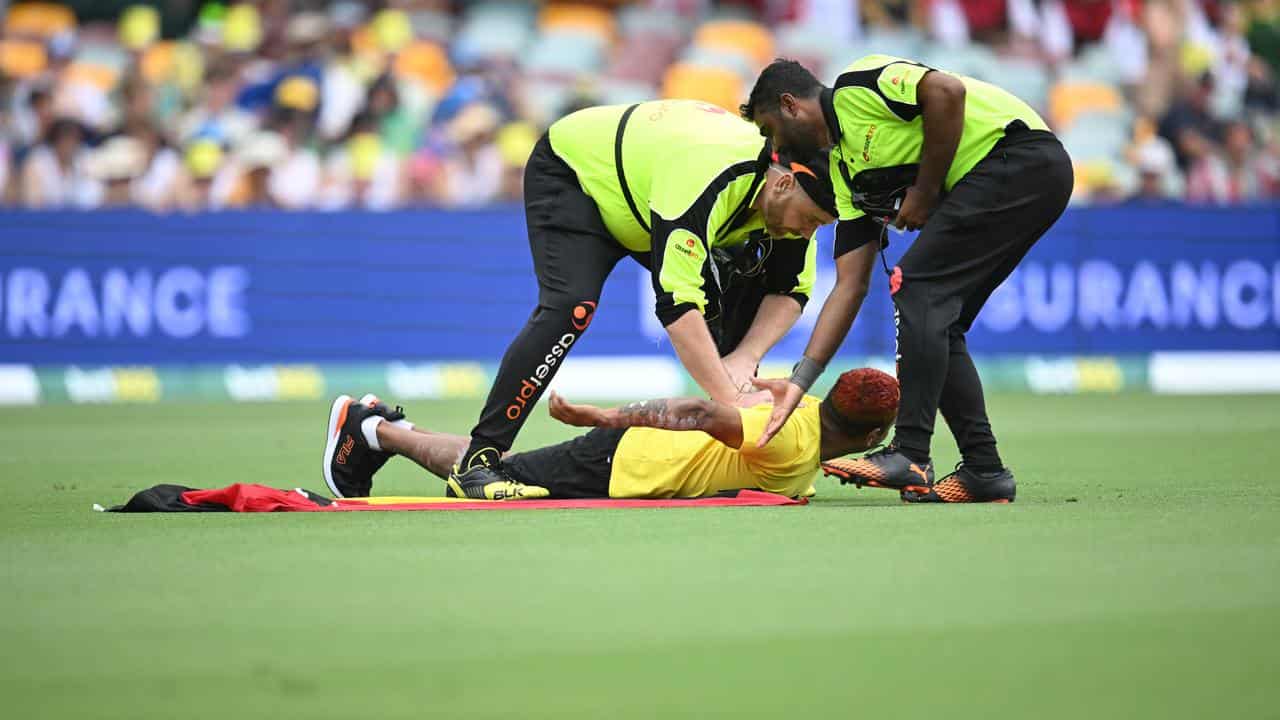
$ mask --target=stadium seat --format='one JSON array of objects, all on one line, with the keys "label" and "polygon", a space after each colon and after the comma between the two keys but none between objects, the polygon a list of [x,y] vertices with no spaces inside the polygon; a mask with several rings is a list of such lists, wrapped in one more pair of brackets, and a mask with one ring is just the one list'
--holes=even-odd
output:
[{"label": "stadium seat", "polygon": [[15,4],[10,7],[5,18],[4,31],[6,35],[19,36],[31,36],[41,38],[47,38],[76,28],[76,20],[71,8],[61,4],[37,2]]},{"label": "stadium seat", "polygon": [[456,28],[454,17],[446,12],[434,10],[417,10],[409,13],[409,20],[415,39],[432,41],[442,45],[447,45],[450,41]]},{"label": "stadium seat", "polygon": [[729,69],[703,66],[680,62],[671,66],[665,75],[662,87],[662,96],[666,98],[684,98],[702,100],[719,106],[735,113],[744,96],[744,83],[738,74]]},{"label": "stadium seat", "polygon": [[603,44],[611,43],[616,32],[614,14],[607,9],[598,6],[575,3],[551,3],[544,7],[538,18],[538,29],[543,33],[551,34],[561,31],[593,35]]},{"label": "stadium seat", "polygon": [[1050,79],[1045,68],[1040,62],[1017,58],[1008,58],[1000,61],[999,68],[1000,75],[994,80],[997,84],[1023,100],[1040,112],[1044,112],[1047,106]]},{"label": "stadium seat", "polygon": [[572,95],[572,89],[570,83],[555,80],[532,78],[526,82],[523,95],[529,120],[543,127],[547,127],[558,118]]},{"label": "stadium seat", "polygon": [[756,68],[762,67],[774,58],[774,38],[767,28],[755,22],[735,20],[720,20],[705,23],[698,28],[694,37],[694,44],[699,47],[741,54],[754,63]]},{"label": "stadium seat", "polygon": [[595,35],[583,34],[576,31],[561,30],[538,36],[521,58],[522,67],[527,72],[539,76],[571,79],[581,75],[597,71],[603,64],[604,50]]},{"label": "stadium seat", "polygon": [[751,59],[736,51],[696,45],[692,45],[687,48],[680,58],[681,62],[705,67],[726,69],[732,71],[745,81],[753,81],[759,69]]},{"label": "stadium seat", "polygon": [[682,38],[669,34],[655,34],[645,31],[632,34],[624,34],[618,47],[613,51],[607,74],[611,77],[655,86],[660,82],[664,71],[673,62],[680,47],[683,43]]},{"label": "stadium seat", "polygon": [[[885,28],[873,28],[868,30],[863,43],[867,49],[865,54],[870,53],[880,53],[910,58],[920,56],[925,48],[925,39],[920,32],[910,28],[899,28],[890,30]],[[845,62],[846,65],[856,58],[851,58]]]},{"label": "stadium seat", "polygon": [[48,62],[47,53],[42,43],[32,41],[12,40],[2,40],[0,44],[0,74],[13,78],[26,78],[36,75],[45,70]]},{"label": "stadium seat", "polygon": [[514,58],[523,53],[533,36],[533,15],[531,6],[523,3],[497,2],[486,2],[469,6],[464,15],[463,21],[450,49],[455,63],[473,60],[484,60],[499,57]]},{"label": "stadium seat", "polygon": [[1002,63],[993,52],[984,46],[974,44],[965,46],[945,48],[938,46],[922,58],[924,64],[958,74],[963,75],[987,82],[998,82],[1003,79],[1004,67]]},{"label": "stadium seat", "polygon": [[440,95],[453,83],[455,76],[446,54],[440,46],[431,42],[416,41],[405,48],[395,57],[394,70],[398,76],[415,81],[434,94]]},{"label": "stadium seat", "polygon": [[688,33],[685,19],[670,11],[647,7],[637,3],[623,8],[618,12],[617,21],[619,32],[624,37],[637,34],[646,34],[682,37]]},{"label": "stadium seat", "polygon": [[654,99],[657,95],[656,90],[651,84],[606,79],[601,81],[597,90],[599,95],[601,104],[630,104]]},{"label": "stadium seat", "polygon": [[1120,114],[1124,106],[1120,93],[1111,85],[1095,82],[1074,82],[1068,81],[1059,83],[1051,89],[1049,97],[1049,119],[1055,129],[1062,130],[1069,128],[1077,116],[1091,112]]},{"label": "stadium seat", "polygon": [[1121,115],[1109,113],[1084,113],[1075,118],[1070,127],[1061,133],[1060,138],[1073,159],[1080,161],[1106,159],[1119,160],[1130,141],[1129,125]]}]

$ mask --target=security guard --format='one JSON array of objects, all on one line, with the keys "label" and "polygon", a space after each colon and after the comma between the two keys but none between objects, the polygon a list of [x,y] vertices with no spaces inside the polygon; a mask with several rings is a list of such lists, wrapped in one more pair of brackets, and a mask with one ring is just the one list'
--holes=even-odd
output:
[{"label": "security guard", "polygon": [[[500,460],[566,356],[592,321],[604,281],[618,261],[629,255],[651,269],[657,314],[685,368],[712,399],[732,405],[749,386],[761,357],[794,325],[814,283],[816,251],[811,238],[819,226],[835,220],[835,202],[826,160],[780,164],[754,126],[718,107],[695,101],[670,100],[582,109],[554,123],[532,152],[524,178],[526,218],[539,291],[538,306],[506,352],[468,448],[446,484],[451,495],[481,498],[519,497],[525,489],[502,470]],[[730,288],[736,315],[719,324],[724,288]],[[719,277],[716,255],[725,255],[725,270],[735,278]],[[730,326],[717,343],[712,330]]]},{"label": "security guard", "polygon": [[[922,232],[889,275],[897,330],[897,362],[902,395],[892,444],[854,464],[851,481],[901,490],[907,501],[942,502],[1012,501],[1015,494],[1014,477],[1001,461],[987,416],[981,382],[967,350],[965,335],[988,298],[1065,209],[1074,183],[1070,158],[1040,116],[1026,103],[994,85],[886,55],[870,55],[848,66],[830,89],[795,61],[777,60],[763,71],[741,111],[780,151],[803,152],[829,146],[839,214],[836,233],[837,281],[790,381],[764,382],[777,396],[774,418],[763,440],[767,442],[840,346],[863,301],[885,224]],[[935,483],[930,455],[931,438],[938,409],[949,424],[964,458],[956,472]]]}]

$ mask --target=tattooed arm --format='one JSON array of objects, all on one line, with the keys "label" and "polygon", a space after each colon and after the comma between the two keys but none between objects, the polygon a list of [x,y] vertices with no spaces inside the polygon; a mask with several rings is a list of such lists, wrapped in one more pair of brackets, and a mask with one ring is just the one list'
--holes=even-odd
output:
[{"label": "tattooed arm", "polygon": [[552,417],[564,423],[577,426],[618,428],[649,427],[677,431],[700,430],[733,449],[740,448],[744,437],[741,416],[736,408],[713,400],[688,397],[660,399],[631,403],[621,407],[604,409],[590,405],[570,403],[553,391],[549,399],[549,410]]}]

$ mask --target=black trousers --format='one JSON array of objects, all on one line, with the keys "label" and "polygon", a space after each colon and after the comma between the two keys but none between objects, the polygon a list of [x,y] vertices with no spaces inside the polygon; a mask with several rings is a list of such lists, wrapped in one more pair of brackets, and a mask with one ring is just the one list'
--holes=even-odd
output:
[{"label": "black trousers", "polygon": [[[583,192],[572,169],[555,154],[545,134],[533,149],[524,173],[524,201],[529,243],[539,288],[538,303],[525,325],[506,350],[478,422],[471,432],[472,448],[493,447],[505,452],[510,449],[522,426],[569,353],[591,323],[606,279],[620,260],[629,255],[648,269],[649,253],[632,253],[620,245],[608,231],[593,200]],[[735,281],[726,294],[734,303],[729,313],[717,313],[720,321],[709,324],[723,356],[733,349],[743,337],[763,297],[763,285],[753,280]]]},{"label": "black trousers", "polygon": [[993,291],[1006,279],[1038,239],[1053,225],[1066,207],[1074,183],[1070,158],[1052,133],[1024,129],[1012,131],[947,194],[892,274],[891,289],[895,310],[898,374],[902,392],[895,433],[896,445],[920,455],[928,455],[937,412],[941,410],[966,463],[977,468],[1001,465],[987,413],[981,382],[967,348],[965,335]]},{"label": "black trousers", "polygon": [[600,498],[609,496],[609,483],[614,453],[626,429],[597,428],[573,439],[539,449],[510,455],[504,459],[504,467],[518,482],[545,487],[550,491],[552,498]]},{"label": "black trousers", "polygon": [[574,173],[554,152],[545,134],[533,149],[524,173],[524,200],[528,238],[539,289],[538,303],[525,325],[506,350],[478,422],[471,434],[473,447],[486,446],[507,451],[571,348],[591,324],[604,283],[618,261],[629,254],[609,233],[593,200],[583,192]]}]

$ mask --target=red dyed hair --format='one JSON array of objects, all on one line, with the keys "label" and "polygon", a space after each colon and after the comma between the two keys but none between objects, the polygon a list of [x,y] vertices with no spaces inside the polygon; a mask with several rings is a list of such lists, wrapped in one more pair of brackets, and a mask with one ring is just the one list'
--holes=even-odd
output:
[{"label": "red dyed hair", "polygon": [[859,368],[842,373],[828,395],[828,400],[836,411],[852,424],[872,429],[881,427],[892,422],[896,416],[900,397],[899,384],[894,377],[882,371],[870,368]]}]

